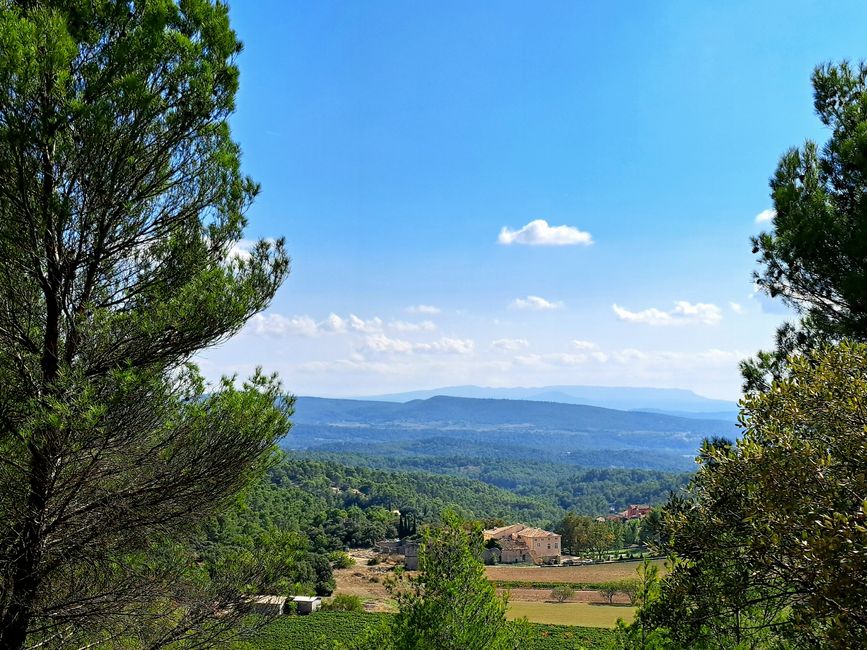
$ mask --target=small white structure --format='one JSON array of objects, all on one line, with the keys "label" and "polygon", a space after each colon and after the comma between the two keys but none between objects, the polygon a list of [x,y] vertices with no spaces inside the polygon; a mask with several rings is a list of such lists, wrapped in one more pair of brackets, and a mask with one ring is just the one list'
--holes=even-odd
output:
[{"label": "small white structure", "polygon": [[312,596],[314,597],[304,596],[294,596],[290,600],[295,603],[296,609],[296,613],[301,614],[308,614],[317,611],[321,609],[322,602],[320,597]]}]

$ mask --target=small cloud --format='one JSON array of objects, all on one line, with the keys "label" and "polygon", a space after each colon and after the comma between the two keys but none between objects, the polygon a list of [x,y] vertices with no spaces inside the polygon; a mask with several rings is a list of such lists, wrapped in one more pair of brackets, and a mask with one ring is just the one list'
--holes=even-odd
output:
[{"label": "small cloud", "polygon": [[755,223],[759,224],[769,222],[773,220],[776,216],[776,211],[773,209],[766,209],[758,213],[755,217]]},{"label": "small cloud", "polygon": [[411,332],[432,331],[436,329],[436,324],[429,320],[418,322],[410,322],[399,320],[389,322],[389,327],[399,332]]},{"label": "small cloud", "polygon": [[407,313],[417,314],[436,315],[442,311],[438,307],[430,305],[420,304],[422,305],[411,306],[406,308]]},{"label": "small cloud", "polygon": [[740,304],[736,302],[729,302],[729,306],[732,311],[737,314],[742,314],[743,312],[743,306]]},{"label": "small cloud", "polygon": [[503,339],[498,339],[491,342],[491,347],[495,349],[506,351],[515,351],[529,347],[529,342],[525,339],[517,339],[501,338]]},{"label": "small cloud", "polygon": [[235,258],[243,260],[249,260],[251,257],[251,251],[255,245],[256,242],[252,240],[242,239],[233,244],[228,253],[228,258]]},{"label": "small cloud", "polygon": [[546,311],[560,309],[563,305],[563,301],[553,302],[549,301],[541,297],[531,295],[524,298],[516,298],[509,306],[510,309],[523,310]]},{"label": "small cloud", "polygon": [[722,311],[717,305],[706,303],[690,303],[686,301],[676,301],[674,310],[666,311],[655,308],[649,308],[637,312],[631,311],[616,304],[612,304],[612,309],[621,321],[657,326],[672,326],[677,325],[700,324],[712,325],[718,323],[722,318]]},{"label": "small cloud", "polygon": [[346,331],[347,327],[347,321],[332,312],[319,326],[323,331],[333,333],[342,333]]},{"label": "small cloud", "polygon": [[578,350],[585,351],[598,349],[598,346],[594,343],[589,341],[583,340],[572,340],[572,347]]},{"label": "small cloud", "polygon": [[297,335],[309,337],[315,337],[320,333],[318,324],[309,316],[305,315],[301,316],[289,317],[278,314],[256,314],[247,322],[246,331],[255,335],[278,337],[288,335]]},{"label": "small cloud", "polygon": [[366,337],[363,346],[366,350],[379,353],[391,353],[402,354],[425,353],[466,354],[472,353],[475,347],[474,340],[468,339],[442,338],[432,342],[415,343],[401,339],[390,338],[382,333]]},{"label": "small cloud", "polygon": [[467,354],[472,353],[475,347],[474,341],[469,339],[441,338],[437,341],[431,343],[427,343],[416,344],[416,350],[424,352],[450,353],[459,354]]},{"label": "small cloud", "polygon": [[503,227],[498,237],[498,242],[503,245],[510,245],[514,244],[538,246],[591,245],[593,242],[591,234],[570,226],[563,225],[559,226],[550,226],[546,220],[539,219],[530,222],[518,230],[512,230],[507,227]]},{"label": "small cloud", "polygon": [[414,347],[412,342],[404,340],[391,338],[383,334],[379,334],[366,337],[364,347],[371,351],[381,353],[412,353]]},{"label": "small cloud", "polygon": [[368,320],[364,320],[351,313],[349,319],[349,325],[352,330],[365,333],[371,333],[381,331],[384,322],[378,317]]}]

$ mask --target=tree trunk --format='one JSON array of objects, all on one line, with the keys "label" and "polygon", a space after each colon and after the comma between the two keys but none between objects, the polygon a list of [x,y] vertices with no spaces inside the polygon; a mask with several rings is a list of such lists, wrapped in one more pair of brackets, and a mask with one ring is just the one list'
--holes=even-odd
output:
[{"label": "tree trunk", "polygon": [[33,612],[33,606],[41,581],[38,567],[42,557],[43,541],[42,536],[49,478],[49,463],[42,452],[32,447],[32,470],[27,506],[19,540],[14,555],[7,605],[0,620],[0,650],[20,650],[24,647]]}]

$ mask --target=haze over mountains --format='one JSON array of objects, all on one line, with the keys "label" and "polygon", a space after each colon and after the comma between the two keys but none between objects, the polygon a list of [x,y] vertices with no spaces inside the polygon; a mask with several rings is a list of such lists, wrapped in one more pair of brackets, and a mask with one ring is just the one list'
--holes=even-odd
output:
[{"label": "haze over mountains", "polygon": [[596,406],[533,400],[475,398],[437,396],[405,402],[299,397],[296,402],[293,433],[284,440],[285,448],[327,452],[342,452],[392,458],[414,458],[425,468],[420,459],[430,459],[430,468],[435,471],[438,459],[459,457],[473,463],[494,458],[545,462],[592,467],[624,467],[673,470],[688,470],[694,467],[693,459],[703,438],[714,436],[735,437],[739,432],[734,422],[709,418],[681,417],[656,412],[619,410]]},{"label": "haze over mountains", "polygon": [[690,418],[735,420],[738,410],[737,403],[707,398],[685,389],[665,388],[587,386],[579,385],[560,385],[536,387],[519,387],[499,388],[464,385],[357,398],[362,399],[389,402],[406,402],[440,396],[487,399],[525,400],[594,406],[620,410],[636,410],[673,415]]}]

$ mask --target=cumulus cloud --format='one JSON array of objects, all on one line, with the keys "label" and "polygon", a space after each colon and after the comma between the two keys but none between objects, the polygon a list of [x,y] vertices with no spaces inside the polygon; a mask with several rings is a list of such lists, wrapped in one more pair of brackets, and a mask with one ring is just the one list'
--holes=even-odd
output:
[{"label": "cumulus cloud", "polygon": [[734,302],[729,302],[729,306],[732,311],[737,314],[742,314],[743,312],[743,307],[740,303]]},{"label": "cumulus cloud", "polygon": [[531,295],[524,298],[517,298],[509,305],[509,309],[543,311],[560,309],[563,305],[562,301],[552,302],[538,296]]},{"label": "cumulus cloud", "polygon": [[389,327],[399,332],[415,332],[432,331],[436,329],[436,324],[429,320],[418,322],[410,322],[399,320],[389,322]]},{"label": "cumulus cloud", "polygon": [[384,322],[378,317],[368,320],[362,319],[353,314],[350,314],[349,319],[349,326],[355,331],[366,333],[373,333],[381,330]]},{"label": "cumulus cloud", "polygon": [[718,306],[708,303],[691,303],[687,301],[676,301],[674,310],[664,311],[657,308],[649,308],[639,311],[631,311],[616,304],[612,304],[612,309],[620,320],[627,322],[643,324],[654,326],[669,326],[695,324],[701,324],[712,325],[718,323],[722,318],[722,311]]},{"label": "cumulus cloud", "polygon": [[277,313],[255,314],[248,322],[244,332],[251,334],[279,337],[297,335],[309,337],[316,337],[328,334],[345,334],[351,331],[365,333],[374,333],[382,330],[383,322],[378,316],[368,320],[362,319],[352,313],[346,319],[332,312],[323,320],[318,322],[308,315],[304,315],[288,317]]},{"label": "cumulus cloud", "polygon": [[288,335],[298,335],[312,337],[319,335],[319,325],[310,317],[305,315],[301,316],[288,317],[278,314],[255,314],[248,322],[246,328],[251,334],[278,337]]},{"label": "cumulus cloud", "polygon": [[406,308],[406,312],[414,314],[437,315],[442,311],[438,307],[430,305],[421,304],[419,305],[411,306]]},{"label": "cumulus cloud", "polygon": [[755,217],[755,223],[759,224],[769,222],[773,220],[776,215],[776,211],[773,209],[766,209],[758,213]]},{"label": "cumulus cloud", "polygon": [[415,342],[389,337],[383,334],[367,336],[362,347],[367,350],[378,353],[389,353],[402,354],[425,353],[466,354],[472,353],[475,348],[475,342],[470,339],[461,339],[444,337],[432,342]]},{"label": "cumulus cloud", "polygon": [[525,339],[521,339],[501,338],[491,342],[491,347],[495,349],[506,351],[515,351],[529,347],[529,342]]},{"label": "cumulus cloud", "polygon": [[572,347],[578,350],[594,350],[599,348],[595,343],[589,341],[583,340],[572,340]]},{"label": "cumulus cloud", "polygon": [[512,230],[506,226],[502,228],[498,237],[498,242],[503,245],[513,245],[511,244],[538,246],[589,245],[593,243],[591,234],[574,227],[565,225],[557,226],[550,226],[546,220],[538,219],[530,222],[518,230]]}]

